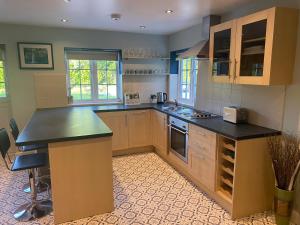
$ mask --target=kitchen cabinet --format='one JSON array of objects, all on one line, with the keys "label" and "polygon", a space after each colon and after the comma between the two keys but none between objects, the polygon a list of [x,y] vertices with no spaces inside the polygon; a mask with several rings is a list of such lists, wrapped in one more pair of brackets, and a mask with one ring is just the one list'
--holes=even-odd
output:
[{"label": "kitchen cabinet", "polygon": [[105,112],[101,113],[96,113],[113,132],[112,141],[112,150],[114,151],[123,149],[127,149],[129,147],[128,142],[128,135],[127,116],[126,112]]},{"label": "kitchen cabinet", "polygon": [[297,38],[297,30],[299,13],[297,9],[291,9],[279,7],[274,7],[244,17],[211,27],[210,54],[210,60],[212,77],[213,81],[218,82],[241,84],[264,85],[286,85],[292,82],[295,57],[295,53]]},{"label": "kitchen cabinet", "polygon": [[151,116],[152,136],[152,141],[153,145],[158,152],[163,155],[167,155],[167,136],[168,132],[167,127],[167,115],[163,113],[156,111],[152,110],[151,112]]},{"label": "kitchen cabinet", "polygon": [[189,166],[189,170],[192,176],[196,179],[203,185],[207,187],[210,191],[214,191],[215,187],[216,157],[216,133],[214,133],[194,125],[189,124],[189,139],[188,144],[189,158],[188,162]]},{"label": "kitchen cabinet", "polygon": [[213,81],[218,82],[228,83],[233,82],[234,66],[235,58],[235,43],[236,25],[235,21],[230,21],[225,23],[224,23],[211,27],[210,48],[209,55],[210,53],[210,61],[212,76]]},{"label": "kitchen cabinet", "polygon": [[265,211],[272,209],[274,182],[271,159],[269,153],[267,137],[236,141],[223,136],[219,136],[218,141],[217,160],[218,158],[217,168],[216,193],[223,201],[219,202],[231,213],[233,219],[247,216],[256,212]]},{"label": "kitchen cabinet", "polygon": [[128,133],[128,140],[129,148],[138,147],[140,147],[152,145],[151,133],[150,124],[150,111],[148,110],[137,110],[135,111],[128,111],[127,113]]}]

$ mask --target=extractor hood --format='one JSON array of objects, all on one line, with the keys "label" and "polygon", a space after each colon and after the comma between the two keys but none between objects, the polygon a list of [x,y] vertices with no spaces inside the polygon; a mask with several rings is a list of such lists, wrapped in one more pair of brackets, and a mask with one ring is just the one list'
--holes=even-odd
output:
[{"label": "extractor hood", "polygon": [[186,51],[179,54],[177,58],[180,59],[190,58],[207,60],[209,57],[209,45],[210,27],[212,26],[220,23],[221,21],[221,17],[219,16],[214,15],[210,15],[205,17],[202,19],[202,36],[203,40],[202,40],[192,47],[190,48]]}]

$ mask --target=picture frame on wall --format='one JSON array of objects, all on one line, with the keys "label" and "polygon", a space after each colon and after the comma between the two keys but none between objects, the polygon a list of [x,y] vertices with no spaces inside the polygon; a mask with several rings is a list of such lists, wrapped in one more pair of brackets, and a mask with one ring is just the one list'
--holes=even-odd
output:
[{"label": "picture frame on wall", "polygon": [[20,69],[46,69],[53,70],[54,68],[53,55],[53,51],[52,44],[50,43],[34,43],[18,42],[18,46],[19,62]]}]

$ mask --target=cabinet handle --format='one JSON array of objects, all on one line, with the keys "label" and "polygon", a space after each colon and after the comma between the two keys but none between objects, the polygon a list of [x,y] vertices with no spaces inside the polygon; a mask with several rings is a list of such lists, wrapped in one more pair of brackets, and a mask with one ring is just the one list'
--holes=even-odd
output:
[{"label": "cabinet handle", "polygon": [[237,63],[238,63],[236,59],[234,61],[234,76],[233,81],[235,82],[237,77],[236,72]]},{"label": "cabinet handle", "polygon": [[164,130],[166,130],[166,118],[164,116]]}]

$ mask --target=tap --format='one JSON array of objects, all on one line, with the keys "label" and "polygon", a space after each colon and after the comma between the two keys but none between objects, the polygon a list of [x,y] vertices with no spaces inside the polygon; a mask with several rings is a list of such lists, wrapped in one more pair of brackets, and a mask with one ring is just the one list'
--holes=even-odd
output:
[{"label": "tap", "polygon": [[176,108],[178,106],[178,102],[177,99],[174,99],[175,103]]}]

